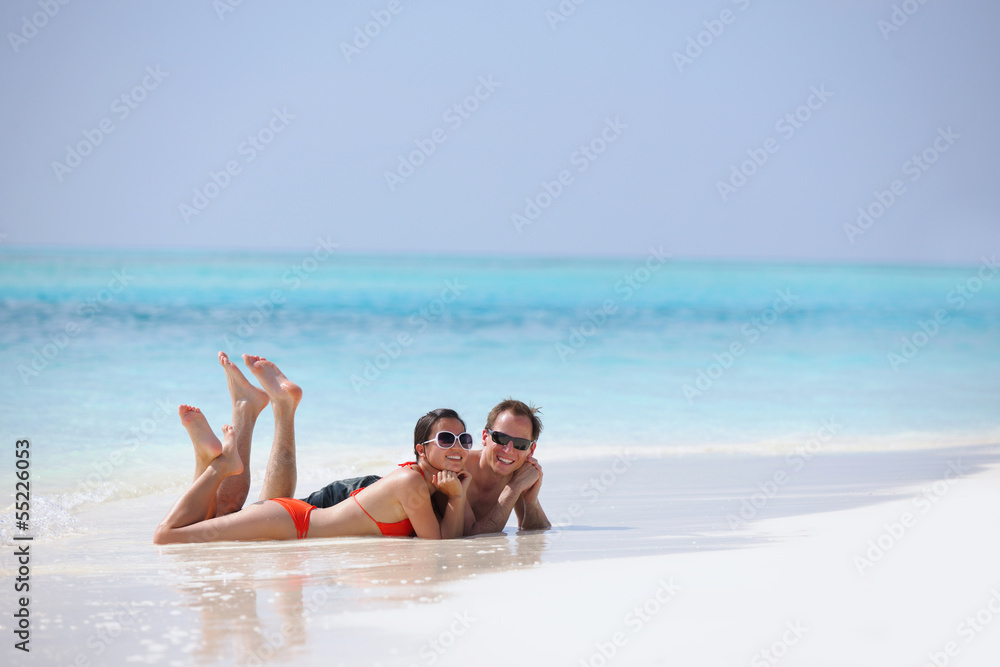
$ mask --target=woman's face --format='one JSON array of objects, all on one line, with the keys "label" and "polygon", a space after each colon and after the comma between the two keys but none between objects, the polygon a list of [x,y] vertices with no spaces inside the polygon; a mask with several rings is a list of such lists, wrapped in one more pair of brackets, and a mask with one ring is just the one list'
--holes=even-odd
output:
[{"label": "woman's face", "polygon": [[448,431],[457,436],[465,431],[462,421],[452,418],[443,418],[436,421],[432,427],[428,439],[433,441],[423,445],[425,457],[432,466],[438,469],[456,472],[462,470],[468,455],[468,450],[464,449],[457,441],[449,448],[445,449],[441,447],[434,441],[439,431]]}]

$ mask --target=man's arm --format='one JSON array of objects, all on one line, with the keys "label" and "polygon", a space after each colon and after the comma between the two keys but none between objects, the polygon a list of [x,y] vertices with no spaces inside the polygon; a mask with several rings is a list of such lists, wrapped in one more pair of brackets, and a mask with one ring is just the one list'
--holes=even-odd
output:
[{"label": "man's arm", "polygon": [[516,503],[520,496],[520,492],[513,491],[509,483],[501,492],[498,502],[485,517],[476,520],[469,530],[465,535],[473,535],[502,532]]},{"label": "man's arm", "polygon": [[539,472],[537,467],[525,463],[511,478],[500,493],[497,503],[486,516],[476,521],[467,535],[502,532],[511,514],[523,493],[532,488],[538,482]]},{"label": "man's arm", "polygon": [[528,504],[522,497],[516,505],[515,510],[518,516],[519,526],[519,530],[546,530],[551,528],[552,526],[539,503]]},{"label": "man's arm", "polygon": [[538,480],[522,494],[515,505],[515,509],[518,519],[520,530],[546,530],[551,528],[551,524],[547,518],[538,500],[538,496],[542,482],[543,474],[540,464],[533,458],[529,458],[525,465],[532,465],[538,470]]}]

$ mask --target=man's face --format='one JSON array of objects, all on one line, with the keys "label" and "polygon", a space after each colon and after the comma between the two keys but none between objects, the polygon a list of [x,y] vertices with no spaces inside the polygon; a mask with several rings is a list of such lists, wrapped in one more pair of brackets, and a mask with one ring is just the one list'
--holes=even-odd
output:
[{"label": "man's face", "polygon": [[[491,469],[499,475],[508,475],[519,469],[527,459],[532,455],[536,445],[532,444],[528,450],[520,451],[514,448],[512,441],[503,446],[493,441],[491,436],[484,428],[483,435],[483,455]],[[516,437],[532,440],[532,426],[530,418],[515,415],[509,412],[504,412],[495,421],[492,430]]]}]

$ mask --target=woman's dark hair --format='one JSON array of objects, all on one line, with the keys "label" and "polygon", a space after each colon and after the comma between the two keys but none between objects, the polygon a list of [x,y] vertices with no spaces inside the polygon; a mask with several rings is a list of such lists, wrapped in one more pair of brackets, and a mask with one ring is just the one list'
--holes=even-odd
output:
[{"label": "woman's dark hair", "polygon": [[417,421],[414,431],[414,450],[415,460],[420,460],[416,449],[416,445],[421,444],[429,440],[435,423],[441,419],[450,418],[455,419],[461,422],[463,426],[463,430],[467,430],[464,420],[460,417],[456,411],[451,409],[442,408],[428,412]]}]

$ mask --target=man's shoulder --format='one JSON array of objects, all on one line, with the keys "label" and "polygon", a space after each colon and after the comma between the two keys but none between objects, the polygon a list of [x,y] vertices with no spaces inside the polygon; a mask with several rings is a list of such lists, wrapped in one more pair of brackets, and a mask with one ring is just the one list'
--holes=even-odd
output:
[{"label": "man's shoulder", "polygon": [[482,449],[478,450],[473,450],[469,451],[465,466],[466,471],[470,473],[473,483],[480,482],[481,484],[483,477],[483,472],[481,468],[481,457]]}]

